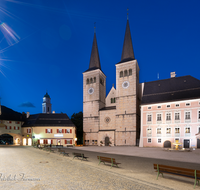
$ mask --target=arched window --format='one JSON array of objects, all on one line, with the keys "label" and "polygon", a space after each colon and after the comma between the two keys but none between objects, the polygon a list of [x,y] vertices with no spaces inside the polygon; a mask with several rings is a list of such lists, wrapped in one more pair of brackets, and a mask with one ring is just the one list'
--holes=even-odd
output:
[{"label": "arched window", "polygon": [[132,75],[132,69],[129,69],[129,75]]},{"label": "arched window", "polygon": [[96,77],[94,77],[94,83],[96,83]]},{"label": "arched window", "polygon": [[127,70],[124,71],[124,76],[127,76],[128,74]]},{"label": "arched window", "polygon": [[93,83],[93,79],[91,77],[90,79],[90,83]]},{"label": "arched window", "polygon": [[123,71],[120,72],[120,77],[123,77]]},{"label": "arched window", "polygon": [[87,79],[86,84],[89,84],[89,79]]}]

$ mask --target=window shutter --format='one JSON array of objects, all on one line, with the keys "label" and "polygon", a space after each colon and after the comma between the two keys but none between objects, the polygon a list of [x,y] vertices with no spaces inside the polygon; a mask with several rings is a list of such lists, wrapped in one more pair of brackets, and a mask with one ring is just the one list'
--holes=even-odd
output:
[{"label": "window shutter", "polygon": [[62,133],[64,133],[64,129],[62,129]]},{"label": "window shutter", "polygon": [[45,129],[45,130],[47,134],[47,129]]},{"label": "window shutter", "polygon": [[57,129],[57,134],[59,131],[59,129]]},{"label": "window shutter", "polygon": [[16,129],[14,125],[14,131]]},{"label": "window shutter", "polygon": [[9,123],[12,123],[10,120]]},{"label": "window shutter", "polygon": [[51,132],[52,134],[52,130],[51,128]]},{"label": "window shutter", "polygon": [[7,126],[5,126],[5,129],[7,129]]},{"label": "window shutter", "polygon": [[40,140],[38,140],[38,144],[40,144]]},{"label": "window shutter", "polygon": [[13,129],[11,127],[10,125],[10,129]]},{"label": "window shutter", "polygon": [[28,134],[28,130],[27,128],[27,132]]},{"label": "window shutter", "polygon": [[72,140],[70,140],[70,144],[72,144]]},{"label": "window shutter", "polygon": [[67,140],[65,140],[65,144],[67,144]]},{"label": "window shutter", "polygon": [[72,133],[72,129],[70,129],[70,133]]},{"label": "window shutter", "polygon": [[31,134],[31,130],[30,128],[30,132]]},{"label": "window shutter", "polygon": [[65,133],[67,133],[67,129],[65,129]]},{"label": "window shutter", "polygon": [[51,140],[51,144],[53,144],[53,140]]}]

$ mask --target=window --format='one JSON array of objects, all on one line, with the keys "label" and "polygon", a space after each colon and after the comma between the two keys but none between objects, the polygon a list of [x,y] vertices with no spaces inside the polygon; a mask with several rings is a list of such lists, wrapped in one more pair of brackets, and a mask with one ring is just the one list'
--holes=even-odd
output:
[{"label": "window", "polygon": [[27,129],[27,133],[31,133],[31,129]]},{"label": "window", "polygon": [[175,129],[175,134],[179,134],[180,133],[180,129],[181,128],[177,127]]},{"label": "window", "polygon": [[198,133],[200,133],[200,127],[198,127]]},{"label": "window", "polygon": [[190,133],[190,127],[186,127],[185,129],[185,133]]},{"label": "window", "polygon": [[48,139],[48,144],[51,144],[51,139]]},{"label": "window", "polygon": [[62,133],[62,129],[57,129],[57,133]]},{"label": "window", "polygon": [[178,107],[181,105],[179,104],[177,104],[174,106]]},{"label": "window", "polygon": [[89,84],[89,79],[87,79],[86,84]]},{"label": "window", "polygon": [[129,76],[132,75],[132,69],[129,69]]},{"label": "window", "polygon": [[96,77],[94,77],[94,83],[96,83]]},{"label": "window", "polygon": [[151,143],[151,138],[148,138],[147,142],[150,143]]},{"label": "window", "polygon": [[198,119],[200,119],[200,111],[198,111]]},{"label": "window", "polygon": [[166,116],[166,121],[171,121],[171,113],[167,113]]},{"label": "window", "polygon": [[151,107],[148,107],[148,109],[151,109]]},{"label": "window", "polygon": [[158,142],[159,143],[163,142],[162,141],[159,137]]},{"label": "window", "polygon": [[147,122],[151,122],[152,120],[152,116],[151,115],[147,115]]},{"label": "window", "polygon": [[151,136],[152,132],[152,130],[153,129],[149,128],[147,130],[147,136]]},{"label": "window", "polygon": [[170,108],[170,105],[165,106],[168,108]]},{"label": "window", "polygon": [[157,114],[157,121],[161,121],[162,119],[161,118],[161,114]]},{"label": "window", "polygon": [[157,106],[158,109],[162,107],[161,106]]},{"label": "window", "polygon": [[104,83],[103,79],[100,79],[100,84],[104,85]]},{"label": "window", "polygon": [[95,140],[95,145],[97,145],[97,140]]},{"label": "window", "polygon": [[180,120],[180,113],[175,113],[175,120]]},{"label": "window", "polygon": [[190,106],[190,103],[186,103],[186,106]]},{"label": "window", "polygon": [[111,98],[111,103],[115,103],[115,98]]},{"label": "window", "polygon": [[120,72],[120,77],[123,77],[123,71]]},{"label": "window", "polygon": [[157,128],[157,134],[161,134],[161,128]]},{"label": "window", "polygon": [[52,129],[46,129],[46,133],[52,133]]},{"label": "window", "polygon": [[66,129],[68,130],[65,132],[70,133],[70,129]]},{"label": "window", "polygon": [[90,79],[90,83],[93,83],[93,79],[91,77]]},{"label": "window", "polygon": [[124,71],[124,76],[127,76],[128,74],[127,70]]},{"label": "window", "polygon": [[190,112],[185,112],[185,119],[188,120],[190,119]]},{"label": "window", "polygon": [[166,128],[166,134],[171,134],[171,128]]}]

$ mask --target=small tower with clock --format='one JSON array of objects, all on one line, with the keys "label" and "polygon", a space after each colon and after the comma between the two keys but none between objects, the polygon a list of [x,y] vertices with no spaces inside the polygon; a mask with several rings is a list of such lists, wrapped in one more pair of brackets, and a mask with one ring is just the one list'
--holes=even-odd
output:
[{"label": "small tower with clock", "polygon": [[51,99],[48,93],[46,91],[46,93],[43,98],[42,109],[42,113],[51,113]]},{"label": "small tower with clock", "polygon": [[97,43],[96,34],[96,30],[94,33],[93,43],[90,60],[89,69],[84,72],[83,75],[83,128],[83,132],[85,144],[90,144],[94,143],[94,144],[98,141],[99,121],[99,109],[105,107],[106,85],[106,77],[104,73],[102,72],[100,62]]}]

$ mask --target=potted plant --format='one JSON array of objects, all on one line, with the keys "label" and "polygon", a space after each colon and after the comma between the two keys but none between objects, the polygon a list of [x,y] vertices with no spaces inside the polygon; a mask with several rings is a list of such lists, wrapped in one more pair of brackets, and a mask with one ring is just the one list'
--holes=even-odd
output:
[{"label": "potted plant", "polygon": [[110,142],[112,141],[109,141],[109,145],[110,147],[112,143]]},{"label": "potted plant", "polygon": [[100,146],[104,145],[103,144],[103,141],[100,141]]}]

